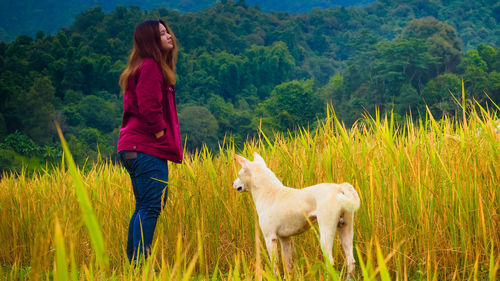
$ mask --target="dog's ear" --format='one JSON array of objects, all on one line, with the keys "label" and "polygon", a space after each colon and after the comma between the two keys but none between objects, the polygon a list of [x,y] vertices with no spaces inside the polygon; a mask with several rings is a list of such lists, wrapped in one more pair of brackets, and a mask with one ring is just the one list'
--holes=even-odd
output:
[{"label": "dog's ear", "polygon": [[254,158],[254,162],[259,162],[265,165],[265,162],[263,158],[256,152],[253,153]]},{"label": "dog's ear", "polygon": [[245,158],[241,156],[236,154],[235,157],[235,158],[239,163],[241,166],[245,168],[247,166],[248,160]]}]

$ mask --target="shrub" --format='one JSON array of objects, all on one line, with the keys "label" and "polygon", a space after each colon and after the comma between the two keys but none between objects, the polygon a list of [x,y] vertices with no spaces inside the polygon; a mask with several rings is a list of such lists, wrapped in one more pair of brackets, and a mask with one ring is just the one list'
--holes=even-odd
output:
[{"label": "shrub", "polygon": [[16,154],[14,151],[5,149],[0,149],[0,177],[5,172],[9,172],[13,171],[18,172],[21,170],[21,163],[17,162],[15,159]]},{"label": "shrub", "polygon": [[27,156],[32,156],[40,154],[41,148],[31,139],[26,135],[17,130],[12,134],[8,135],[5,139],[4,142],[17,153]]}]

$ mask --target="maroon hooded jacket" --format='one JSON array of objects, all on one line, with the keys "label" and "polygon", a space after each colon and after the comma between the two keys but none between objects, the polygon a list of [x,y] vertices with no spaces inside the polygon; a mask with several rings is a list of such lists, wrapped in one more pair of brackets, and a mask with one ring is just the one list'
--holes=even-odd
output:
[{"label": "maroon hooded jacket", "polygon": [[[172,161],[178,163],[182,162],[183,155],[182,144],[179,126],[174,88],[166,84],[159,66],[152,58],[145,58],[134,74],[129,77],[127,88],[124,94],[124,111],[118,144],[118,151],[135,151],[142,152],[163,159]],[[162,130],[166,132],[161,138],[156,138],[154,134]]]}]

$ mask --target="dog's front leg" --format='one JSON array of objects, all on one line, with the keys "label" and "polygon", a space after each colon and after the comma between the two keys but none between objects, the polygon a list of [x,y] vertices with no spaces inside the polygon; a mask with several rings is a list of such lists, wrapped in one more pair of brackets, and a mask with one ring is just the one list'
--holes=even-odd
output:
[{"label": "dog's front leg", "polygon": [[271,235],[265,237],[267,251],[274,271],[276,275],[279,275],[279,273],[277,261],[277,239],[275,235]]},{"label": "dog's front leg", "polygon": [[282,252],[283,258],[287,272],[285,273],[290,274],[292,273],[292,264],[293,266],[292,259],[292,252],[293,254],[292,247],[292,239],[289,237],[280,237],[280,241]]}]

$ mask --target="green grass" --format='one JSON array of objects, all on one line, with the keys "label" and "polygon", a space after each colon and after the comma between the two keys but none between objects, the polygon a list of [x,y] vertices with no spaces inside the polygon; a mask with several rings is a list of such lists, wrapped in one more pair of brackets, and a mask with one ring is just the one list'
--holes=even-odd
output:
[{"label": "green grass", "polygon": [[[251,159],[252,152],[257,151],[285,185],[299,188],[322,182],[349,182],[355,186],[362,200],[361,207],[355,216],[356,280],[498,280],[500,259],[500,217],[499,213],[500,181],[500,134],[494,130],[500,124],[496,113],[470,103],[459,118],[445,118],[437,122],[429,114],[425,120],[409,120],[402,124],[396,124],[391,116],[366,117],[348,129],[340,123],[332,110],[314,131],[302,130],[293,135],[262,136],[247,143],[239,153]],[[171,164],[168,203],[158,220],[152,257],[140,268],[132,268],[127,264],[125,250],[127,227],[134,205],[129,176],[123,168],[108,162],[95,163],[83,174],[67,157],[59,169],[34,174],[4,175],[0,183],[0,278],[12,280],[281,280],[285,276],[274,276],[265,253],[253,203],[249,193],[240,194],[233,191],[231,186],[239,168],[234,156],[236,150],[232,142],[225,142],[219,154],[213,155],[206,150],[187,155],[182,165]],[[294,271],[288,280],[330,280],[345,279],[345,261],[338,238],[334,247],[334,266],[325,262],[314,231],[309,231],[294,238]]]}]

